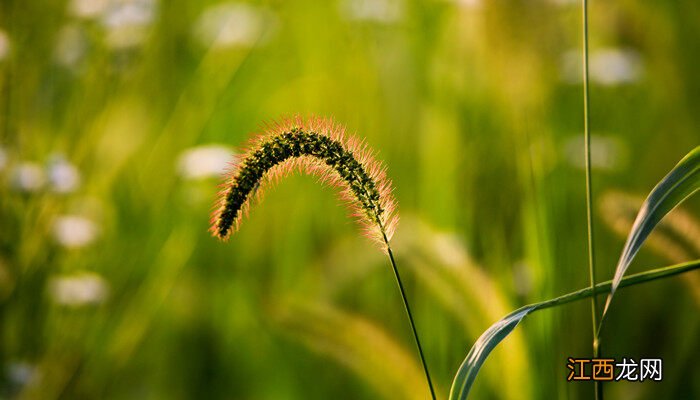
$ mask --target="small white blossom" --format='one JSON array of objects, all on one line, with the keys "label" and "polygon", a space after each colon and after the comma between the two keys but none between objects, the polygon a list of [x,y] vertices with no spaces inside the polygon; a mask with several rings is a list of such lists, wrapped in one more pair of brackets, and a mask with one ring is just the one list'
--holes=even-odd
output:
[{"label": "small white blossom", "polygon": [[68,193],[72,192],[78,188],[80,184],[80,174],[76,167],[60,156],[55,156],[49,161],[48,168],[48,175],[50,186],[55,192],[62,193]]},{"label": "small white blossom", "polygon": [[110,2],[109,0],[71,0],[69,4],[69,13],[76,17],[88,19],[96,18],[103,14],[107,8]]},{"label": "small white blossom", "polygon": [[180,174],[187,179],[198,179],[212,177],[219,177],[225,173],[233,159],[233,151],[227,147],[219,145],[205,145],[188,149],[179,156],[178,163],[178,169]]},{"label": "small white blossom", "polygon": [[25,192],[34,192],[39,190],[44,186],[46,179],[43,168],[39,164],[32,162],[23,162],[18,165],[15,168],[12,175],[12,184],[15,189]]},{"label": "small white blossom", "polygon": [[98,228],[94,222],[84,217],[75,215],[65,215],[57,217],[53,224],[53,234],[56,241],[60,244],[67,248],[79,248],[90,244],[95,240],[98,232]]},{"label": "small white blossom", "polygon": [[4,60],[9,55],[10,49],[10,42],[9,38],[6,33],[6,32],[0,29],[0,61]]},{"label": "small white blossom", "polygon": [[458,6],[464,8],[477,8],[481,6],[482,4],[482,0],[453,0],[454,3]]},{"label": "small white blossom", "polygon": [[194,30],[194,35],[202,45],[224,48],[231,47],[250,47],[266,39],[274,20],[270,11],[244,3],[222,3],[207,8],[197,20]]},{"label": "small white blossom", "polygon": [[32,386],[37,383],[39,375],[36,367],[28,362],[20,361],[22,362],[14,362],[9,364],[7,368],[7,375],[9,382],[18,387]]},{"label": "small white blossom", "polygon": [[641,77],[643,70],[640,58],[637,52],[631,50],[613,49],[603,49],[594,53],[591,59],[590,72],[594,79],[599,83],[605,85],[612,85],[635,82]]},{"label": "small white blossom", "polygon": [[49,282],[49,291],[52,299],[58,304],[75,307],[79,306],[102,303],[107,297],[109,293],[109,287],[103,278],[94,273],[83,272],[79,274],[52,278]]},{"label": "small white blossom", "polygon": [[79,26],[69,25],[64,27],[58,32],[56,46],[54,52],[54,59],[58,64],[71,69],[77,68],[84,57],[88,48],[87,40],[83,31]]},{"label": "small white blossom", "polygon": [[103,26],[107,30],[106,37],[107,44],[114,49],[123,49],[133,47],[140,44],[145,38],[147,33],[147,29],[154,19],[156,14],[156,3],[152,0],[135,0],[131,1],[114,1],[105,11],[102,15],[101,21]]},{"label": "small white blossom", "polygon": [[[607,86],[633,83],[639,80],[643,73],[644,68],[639,54],[635,51],[630,49],[608,48],[602,48],[594,51],[590,53],[589,65],[589,77],[592,82]],[[564,82],[572,84],[577,84],[582,82],[582,56],[579,50],[571,50],[563,55],[561,65],[561,77]]]},{"label": "small white blossom", "polygon": [[103,15],[102,24],[110,29],[124,28],[146,25],[150,24],[155,15],[155,5],[152,1],[142,0],[136,1],[127,1],[113,2]]},{"label": "small white blossom", "polygon": [[[593,134],[591,138],[590,157],[591,155],[591,167],[597,169],[610,171],[619,169],[625,166],[627,159],[627,150],[623,143],[613,137],[603,136]],[[585,167],[584,143],[584,139],[582,135],[578,135],[567,140],[564,145],[564,153],[567,157],[567,161],[573,166],[581,169]]]},{"label": "small white blossom", "polygon": [[382,23],[393,23],[398,21],[403,18],[404,10],[404,5],[402,0],[342,0],[340,4],[340,10],[342,15],[349,20],[366,21]]}]

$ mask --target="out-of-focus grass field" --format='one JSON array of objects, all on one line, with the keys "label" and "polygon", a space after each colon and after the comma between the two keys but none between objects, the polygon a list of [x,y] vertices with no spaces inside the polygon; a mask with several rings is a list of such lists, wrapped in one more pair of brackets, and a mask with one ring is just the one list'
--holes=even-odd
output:
[{"label": "out-of-focus grass field", "polygon": [[[234,399],[426,399],[427,391],[388,259],[360,234],[330,189],[320,186],[312,176],[293,176],[270,189],[228,244],[212,239],[206,230],[221,171],[235,151],[265,122],[298,113],[332,117],[376,149],[394,183],[401,219],[393,244],[440,397],[445,399],[453,376],[475,339],[496,320],[525,303],[547,299],[588,285],[582,131],[580,6],[576,1],[376,0],[213,2],[138,0],[3,1],[0,9],[0,398],[55,399],[225,398]],[[592,1],[590,13],[592,130],[596,247],[599,280],[610,279],[627,231],[642,199],[678,160],[700,142],[700,2]],[[700,277],[697,272],[620,291],[603,332],[603,354],[618,358],[664,358],[663,382],[605,384],[606,399],[700,399]],[[590,302],[584,301],[532,315],[488,360],[474,386],[473,399],[589,399],[594,392],[591,383],[567,383],[566,358],[591,356]],[[630,272],[700,257],[700,206],[692,199],[648,243]]]}]

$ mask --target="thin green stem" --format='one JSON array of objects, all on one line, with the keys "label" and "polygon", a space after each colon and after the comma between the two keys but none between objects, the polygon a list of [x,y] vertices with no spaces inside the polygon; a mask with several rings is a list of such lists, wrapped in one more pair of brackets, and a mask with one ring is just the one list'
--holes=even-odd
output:
[{"label": "thin green stem", "polygon": [[407,298],[405,292],[404,287],[397,268],[393,253],[389,244],[389,241],[382,226],[382,232],[386,247],[391,263],[392,269],[398,285],[405,310],[407,314],[418,351],[420,356],[421,361],[424,372],[429,388],[432,400],[436,400],[435,393],[430,375],[421,345]]},{"label": "thin green stem", "polygon": [[[632,286],[647,282],[661,279],[700,269],[700,260],[696,260],[688,262],[664,267],[648,271],[627,276],[621,280],[619,288]],[[594,288],[589,287],[548,300],[523,307],[527,308],[531,307],[537,310],[549,308],[569,303],[589,297],[604,293],[608,293],[612,285],[612,279],[598,284]]]},{"label": "thin green stem", "polygon": [[[595,249],[594,240],[594,230],[592,210],[592,188],[591,165],[590,132],[590,109],[589,86],[588,11],[588,0],[582,0],[582,8],[583,44],[582,48],[583,56],[583,80],[584,124],[586,191],[587,227],[589,272],[590,288],[596,287]],[[593,356],[598,357],[600,349],[599,337],[597,333],[597,317],[598,313],[596,297],[594,293],[591,297],[591,308],[593,340]],[[597,400],[602,400],[603,396],[602,386],[597,380],[595,383],[595,396]]]}]

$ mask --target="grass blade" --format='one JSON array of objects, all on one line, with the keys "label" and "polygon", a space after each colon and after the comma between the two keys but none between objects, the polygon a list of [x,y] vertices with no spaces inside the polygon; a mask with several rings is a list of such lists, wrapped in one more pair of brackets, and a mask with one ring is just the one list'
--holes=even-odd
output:
[{"label": "grass blade", "polygon": [[516,326],[531,312],[536,309],[536,305],[530,305],[517,310],[508,315],[493,325],[482,334],[471,349],[459,369],[453,381],[449,400],[466,399],[473,383],[481,367],[492,350],[515,329]]},{"label": "grass blade", "polygon": [[[596,294],[603,293],[611,289],[613,281],[607,281],[596,285],[594,288],[589,287],[549,300],[525,306],[509,314],[494,324],[482,334],[471,349],[455,376],[450,393],[449,400],[465,400],[480,369],[493,349],[514,330],[521,321],[532,312],[561,305],[590,297]],[[621,288],[668,277],[690,271],[700,269],[700,259],[691,262],[669,266],[629,276],[621,280],[618,286]]]},{"label": "grass blade", "polygon": [[[673,263],[678,263],[693,259],[700,254],[700,222],[691,213],[679,207],[668,213],[646,240],[645,245],[649,250]],[[613,190],[605,193],[600,197],[599,209],[602,220],[608,228],[618,236],[625,240],[631,230],[639,210],[646,198],[622,192]]]},{"label": "grass blade", "polygon": [[[665,216],[646,240],[645,246],[651,251],[672,263],[680,263],[700,257],[700,222],[690,213],[679,206]],[[600,209],[602,219],[615,234],[624,239],[631,229],[637,214],[645,199],[642,197],[616,191],[610,191],[601,196]],[[700,274],[687,274],[682,277],[697,306],[700,307]]]},{"label": "grass blade", "polygon": [[610,291],[608,295],[596,336],[599,336],[600,331],[614,295],[628,267],[646,239],[663,217],[692,194],[700,189],[700,146],[698,146],[681,160],[659,183],[652,191],[645,201],[640,210],[629,234],[616,268]]}]

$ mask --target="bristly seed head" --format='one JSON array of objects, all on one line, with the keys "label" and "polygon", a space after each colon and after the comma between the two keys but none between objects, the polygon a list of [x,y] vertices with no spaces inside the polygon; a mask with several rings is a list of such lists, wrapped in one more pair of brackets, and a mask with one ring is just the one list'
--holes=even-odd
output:
[{"label": "bristly seed head", "polygon": [[342,195],[352,206],[354,214],[363,225],[368,236],[383,244],[391,238],[397,222],[391,184],[386,177],[385,171],[372,157],[366,146],[346,135],[343,128],[328,120],[295,118],[267,127],[267,132],[254,139],[249,149],[233,167],[225,182],[212,217],[211,233],[215,236],[225,240],[238,229],[242,218],[249,208],[253,197],[260,197],[260,190],[297,167],[306,172],[317,175],[326,183],[342,188]]}]

